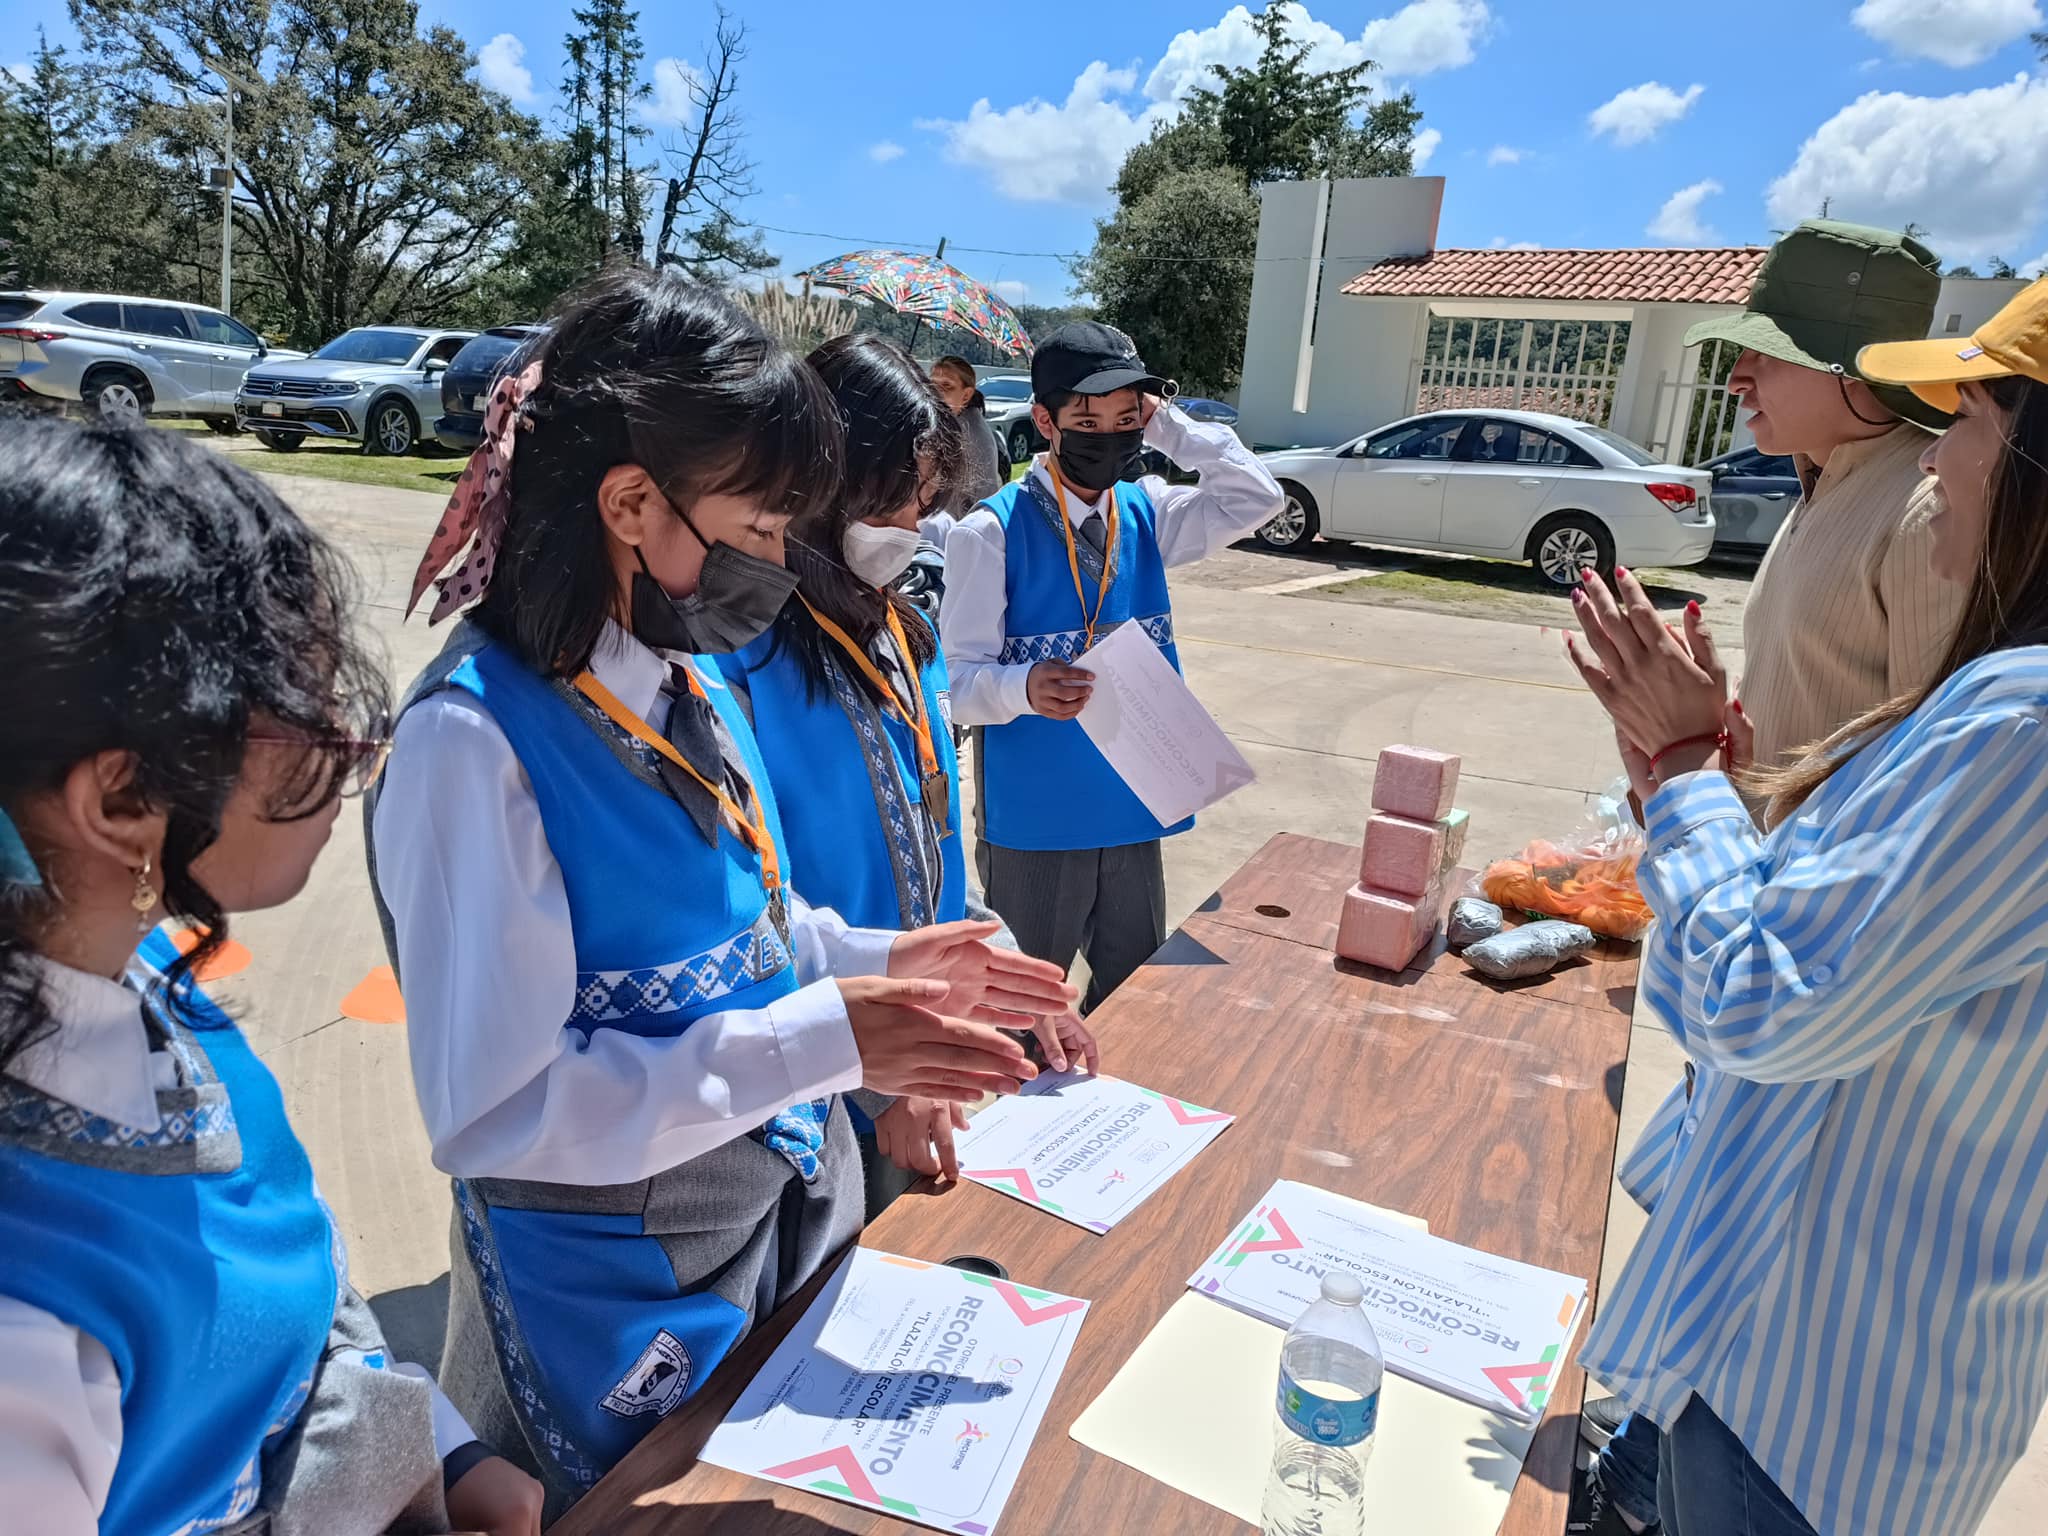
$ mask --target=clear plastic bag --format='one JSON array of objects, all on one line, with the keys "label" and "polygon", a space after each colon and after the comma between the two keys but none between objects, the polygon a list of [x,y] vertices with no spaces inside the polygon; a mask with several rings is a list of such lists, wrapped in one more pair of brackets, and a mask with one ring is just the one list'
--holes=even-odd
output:
[{"label": "clear plastic bag", "polygon": [[1654,919],[1637,886],[1636,869],[1646,841],[1628,806],[1628,783],[1621,779],[1604,794],[1590,798],[1586,818],[1561,842],[1537,839],[1514,856],[1494,861],[1480,876],[1479,889],[1487,899],[1505,909],[1580,923],[1602,936],[1629,941],[1639,940]]}]

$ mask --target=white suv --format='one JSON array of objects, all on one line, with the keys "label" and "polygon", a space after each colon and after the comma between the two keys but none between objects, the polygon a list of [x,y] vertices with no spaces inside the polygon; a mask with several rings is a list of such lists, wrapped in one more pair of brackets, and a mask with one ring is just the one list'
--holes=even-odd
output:
[{"label": "white suv", "polygon": [[199,416],[219,432],[235,431],[235,398],[244,374],[257,358],[295,358],[305,354],[271,348],[253,331],[219,310],[181,302],[102,294],[21,290],[0,292],[0,398],[57,406],[81,404],[104,419],[137,421],[150,414]]}]

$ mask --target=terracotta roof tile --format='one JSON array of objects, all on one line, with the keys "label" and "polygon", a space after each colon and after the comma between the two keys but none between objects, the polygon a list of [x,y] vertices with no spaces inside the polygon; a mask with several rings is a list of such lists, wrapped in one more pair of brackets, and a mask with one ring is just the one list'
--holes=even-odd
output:
[{"label": "terracotta roof tile", "polygon": [[1743,304],[1767,251],[1761,247],[1726,248],[1568,249],[1509,250],[1449,249],[1418,257],[1397,257],[1383,260],[1348,282],[1342,290],[1346,295],[1452,298],[1538,299],[1644,303]]}]

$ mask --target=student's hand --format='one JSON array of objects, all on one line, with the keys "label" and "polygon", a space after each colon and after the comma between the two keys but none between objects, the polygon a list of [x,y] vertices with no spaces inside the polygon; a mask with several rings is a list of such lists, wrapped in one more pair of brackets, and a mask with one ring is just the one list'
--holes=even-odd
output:
[{"label": "student's hand", "polygon": [[989,1093],[1010,1094],[1037,1073],[1018,1042],[989,1025],[940,1015],[932,1010],[947,998],[949,988],[943,981],[865,977],[837,979],[862,1066],[863,1085],[880,1093],[972,1103]]},{"label": "student's hand", "polygon": [[1588,570],[1572,601],[1592,654],[1567,637],[1567,653],[1621,735],[1658,760],[1655,773],[1658,783],[1719,762],[1718,738],[1727,701],[1726,678],[1696,604],[1689,605],[1682,639],[1667,627],[1635,578],[1623,569],[1612,593],[1597,574]]},{"label": "student's hand", "polygon": [[1733,778],[1745,773],[1755,765],[1755,726],[1738,699],[1731,699],[1723,720],[1723,728],[1727,734],[1728,744],[1723,754],[1723,769]]},{"label": "student's hand", "polygon": [[947,983],[946,1010],[958,1016],[1012,1028],[1031,1028],[1035,1017],[1066,1012],[1079,996],[1059,967],[1015,951],[995,947],[986,941],[1001,929],[1000,922],[964,920],[906,932],[893,941],[888,963],[889,976],[938,979]]},{"label": "student's hand", "polygon": [[1039,715],[1056,720],[1070,720],[1076,717],[1092,693],[1093,674],[1061,663],[1048,661],[1035,664],[1027,677],[1027,696],[1031,709]]},{"label": "student's hand", "polygon": [[1141,426],[1148,429],[1154,417],[1165,403],[1164,396],[1147,393],[1140,396]]},{"label": "student's hand", "polygon": [[968,1127],[967,1111],[958,1103],[937,1102],[921,1097],[898,1098],[875,1122],[878,1151],[901,1169],[956,1183],[960,1174],[955,1146],[955,1133]]},{"label": "student's hand", "polygon": [[1077,1012],[1070,1010],[1063,1015],[1042,1017],[1032,1026],[1049,1064],[1055,1071],[1066,1071],[1084,1065],[1090,1075],[1099,1072],[1099,1047],[1095,1038]]},{"label": "student's hand", "polygon": [[544,1494],[540,1483],[504,1458],[493,1456],[475,1463],[446,1493],[446,1508],[452,1529],[481,1532],[488,1536],[540,1536]]}]

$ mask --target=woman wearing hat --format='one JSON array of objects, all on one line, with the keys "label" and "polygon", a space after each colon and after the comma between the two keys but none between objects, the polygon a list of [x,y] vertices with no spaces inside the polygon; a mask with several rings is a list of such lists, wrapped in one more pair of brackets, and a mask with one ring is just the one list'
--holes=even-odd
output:
[{"label": "woman wearing hat", "polygon": [[1859,371],[1955,415],[1955,425],[1921,454],[1938,481],[1929,536],[1933,568],[1963,589],[1962,622],[1930,681],[1870,710],[1792,765],[1753,773],[1746,786],[1769,798],[1768,833],[1759,834],[1718,763],[1747,737],[1696,607],[1674,636],[1630,576],[1614,592],[1592,575],[1575,601],[1587,640],[1572,657],[1615,723],[1648,823],[1640,880],[1661,921],[1644,955],[1643,996],[1688,1053],[1688,1075],[1645,1137],[1665,1144],[1651,1221],[1589,1335],[1582,1362],[1660,1430],[1657,1515],[1670,1536],[1741,1533],[1901,1536],[1974,1530],[2048,1401],[2048,1205],[2037,1193],[2048,1161],[2048,487],[2048,282],[2038,282],[1973,337],[1866,346]]}]

